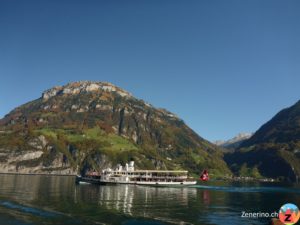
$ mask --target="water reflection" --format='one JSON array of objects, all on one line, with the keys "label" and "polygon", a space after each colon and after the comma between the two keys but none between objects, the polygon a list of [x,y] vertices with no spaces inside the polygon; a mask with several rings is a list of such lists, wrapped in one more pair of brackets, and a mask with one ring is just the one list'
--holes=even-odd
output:
[{"label": "water reflection", "polygon": [[131,187],[127,185],[122,185],[117,187],[115,186],[112,187],[104,186],[99,189],[98,200],[98,204],[105,207],[109,209],[114,209],[118,211],[122,212],[126,214],[132,215],[132,209],[134,194],[134,188]]},{"label": "water reflection", "polygon": [[[0,221],[5,221],[10,224],[9,220],[22,221],[27,224],[95,224],[99,223],[110,224],[136,224],[148,222],[148,224],[158,224],[157,221],[166,224],[198,224],[202,225],[221,224],[230,224],[234,225],[247,224],[255,224],[259,225],[266,224],[267,220],[261,219],[241,219],[241,212],[272,212],[278,210],[283,203],[291,202],[300,205],[300,197],[299,193],[267,192],[262,188],[263,192],[238,192],[228,191],[200,188],[160,188],[144,186],[126,185],[105,186],[89,185],[75,185],[74,177],[7,175],[0,175]],[[225,186],[230,190],[230,184],[220,184],[215,186]],[[54,216],[47,220],[49,211]],[[235,187],[231,186],[233,191]]]},{"label": "water reflection", "polygon": [[203,196],[202,194],[203,198],[202,199],[204,204],[207,205],[211,204],[210,203],[210,191],[206,190],[204,190],[203,192]]},{"label": "water reflection", "polygon": [[40,181],[39,177],[29,176],[31,177],[25,176],[6,175],[2,175],[0,178],[1,190],[1,195],[5,195],[4,196],[8,195],[15,199],[20,199],[25,201],[29,201],[33,200],[37,198],[39,186],[40,186]]},{"label": "water reflection", "polygon": [[[74,193],[75,202],[84,202],[89,201],[94,203],[97,198],[97,203],[100,207],[120,212],[133,217],[137,217],[152,218],[166,222],[179,223],[184,222],[184,218],[176,218],[176,209],[189,207],[190,201],[195,201],[197,197],[197,189],[181,188],[166,188],[168,187],[160,188],[143,186],[127,185],[116,185],[112,186],[106,185],[108,186],[76,186],[76,190]],[[182,215],[184,213],[177,213]]]}]

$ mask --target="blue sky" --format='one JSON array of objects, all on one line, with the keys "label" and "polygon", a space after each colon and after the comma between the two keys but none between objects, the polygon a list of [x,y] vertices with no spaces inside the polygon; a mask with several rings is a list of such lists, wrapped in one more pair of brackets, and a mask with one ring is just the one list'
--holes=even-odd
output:
[{"label": "blue sky", "polygon": [[300,1],[294,0],[229,0],[225,1],[219,0],[118,0],[103,1],[51,0],[22,1],[8,0],[0,0],[0,118],[19,105],[40,97],[42,91],[56,85],[62,85],[72,81],[85,80],[108,81],[127,90],[136,96],[156,106],[165,108],[177,114],[193,129],[200,135],[209,140],[228,139],[240,132],[256,130],[280,110],[293,104],[299,100],[300,68]]}]

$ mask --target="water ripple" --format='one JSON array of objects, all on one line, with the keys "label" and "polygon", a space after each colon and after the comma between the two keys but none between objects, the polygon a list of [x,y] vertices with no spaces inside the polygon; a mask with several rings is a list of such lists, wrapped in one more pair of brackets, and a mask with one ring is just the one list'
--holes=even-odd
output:
[{"label": "water ripple", "polygon": [[190,187],[191,188],[196,188],[200,189],[211,190],[227,192],[233,192],[248,193],[246,192],[253,193],[291,193],[300,194],[300,190],[298,189],[293,188],[275,187],[234,187],[218,186],[214,186],[198,185],[195,185]]},{"label": "water ripple", "polygon": [[8,201],[0,201],[0,206],[11,209],[16,210],[30,214],[37,216],[46,217],[55,217],[59,216],[59,213],[52,212],[39,209],[23,205],[16,203],[15,203]]}]

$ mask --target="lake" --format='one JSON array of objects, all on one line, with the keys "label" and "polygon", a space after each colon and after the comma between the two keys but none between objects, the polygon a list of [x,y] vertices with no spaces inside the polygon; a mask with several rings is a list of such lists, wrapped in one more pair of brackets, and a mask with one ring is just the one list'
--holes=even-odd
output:
[{"label": "lake", "polygon": [[300,186],[293,184],[261,183],[244,183],[216,182],[202,183],[193,187],[183,188],[153,187],[129,185],[113,185],[109,186],[85,185],[75,185],[75,177],[63,176],[17,175],[0,174],[0,224],[10,225],[45,224],[53,225],[62,224],[82,225],[87,224],[120,224],[129,225],[144,224],[148,225],[171,224],[194,224],[209,225],[214,224],[221,225],[225,224],[232,225],[250,224],[257,225],[267,224],[270,218],[242,218],[242,212],[255,212],[268,213],[277,212],[282,205],[289,202],[300,206]]}]

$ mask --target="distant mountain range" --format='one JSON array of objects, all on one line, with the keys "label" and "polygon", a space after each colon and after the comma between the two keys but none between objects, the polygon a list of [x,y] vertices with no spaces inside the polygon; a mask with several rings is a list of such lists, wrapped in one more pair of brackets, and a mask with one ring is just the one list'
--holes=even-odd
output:
[{"label": "distant mountain range", "polygon": [[136,98],[128,92],[110,83],[85,81],[70,83],[64,86],[54,87],[44,92],[40,98],[27,103],[13,110],[0,121],[0,172],[39,173],[64,174],[72,174],[83,173],[88,170],[94,170],[98,171],[107,166],[114,166],[119,163],[125,163],[131,159],[134,159],[138,168],[151,169],[186,169],[193,173],[197,174],[205,168],[210,170],[212,176],[224,176],[232,174],[223,159],[223,153],[218,147],[203,139],[185,124],[183,120],[167,110],[156,108],[142,100]]},{"label": "distant mountain range", "polygon": [[241,143],[246,140],[250,138],[253,134],[254,133],[239,133],[239,134],[232,138],[226,141],[222,140],[215,141],[214,144],[217,144],[215,145],[230,149],[235,149],[240,146]]},{"label": "distant mountain range", "polygon": [[255,169],[256,175],[261,175],[267,177],[286,179],[293,181],[299,180],[300,172],[300,100],[297,103],[290,107],[282,110],[255,132],[252,137],[242,142],[235,152],[230,154],[226,154],[225,159],[235,173],[241,172],[245,174]]}]

